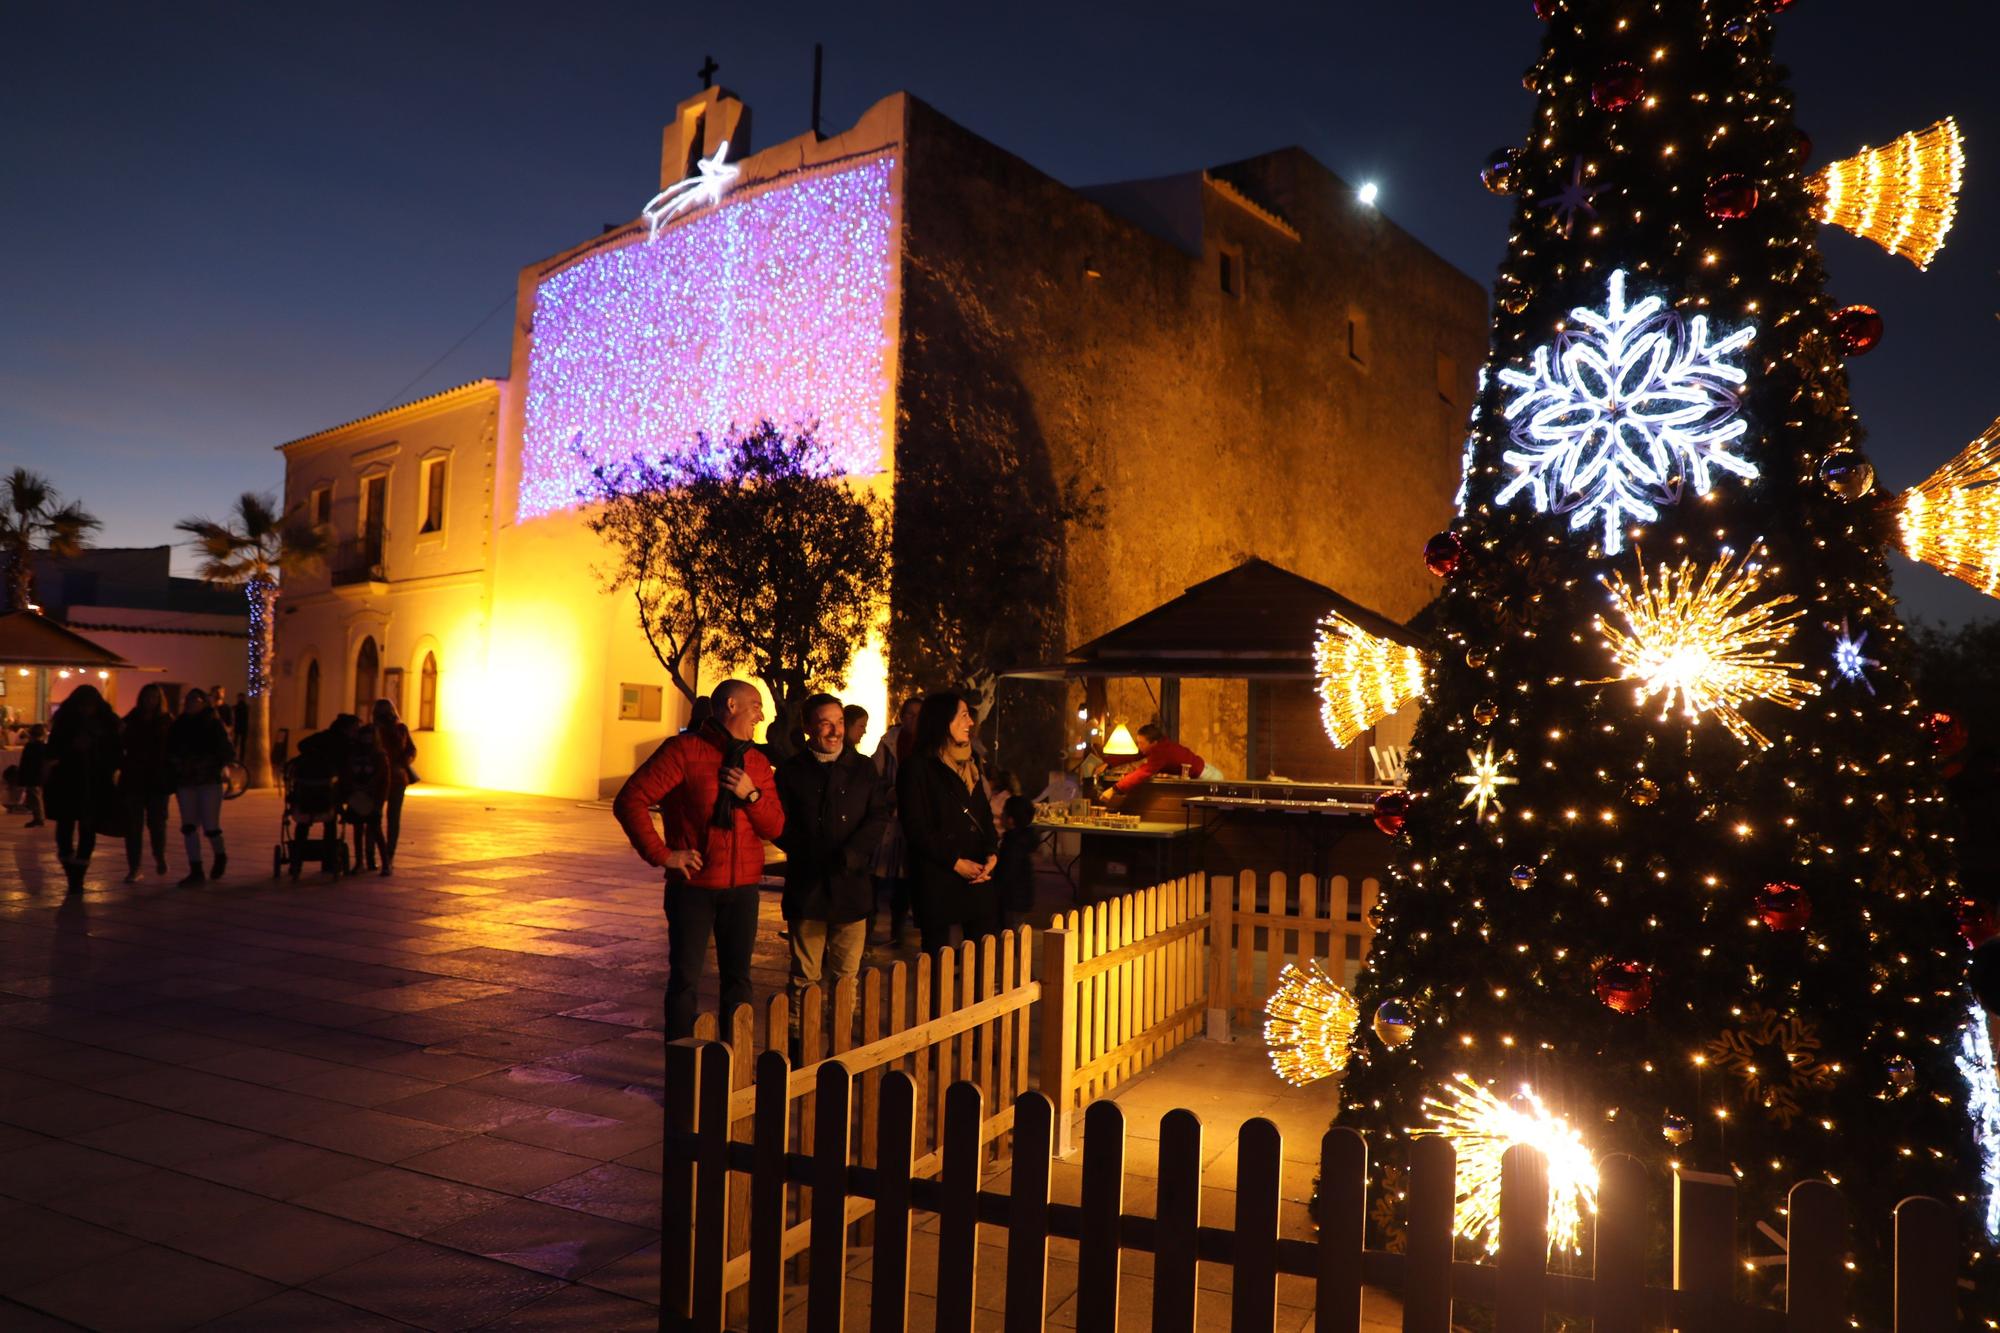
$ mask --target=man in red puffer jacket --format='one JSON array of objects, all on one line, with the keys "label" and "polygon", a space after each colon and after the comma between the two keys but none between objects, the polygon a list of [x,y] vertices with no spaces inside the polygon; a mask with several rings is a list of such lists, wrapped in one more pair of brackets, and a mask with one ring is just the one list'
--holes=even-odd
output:
[{"label": "man in red puffer jacket", "polygon": [[[751,743],[755,726],[765,718],[762,702],[753,685],[729,679],[714,689],[712,717],[698,728],[666,740],[624,784],[614,802],[614,812],[634,848],[649,864],[666,870],[664,904],[669,930],[669,978],[664,1001],[667,1039],[691,1036],[697,1009],[697,991],[712,934],[715,940],[723,1019],[752,1000],[749,967],[757,926],[764,840],[776,840],[785,824],[770,763]],[[656,832],[650,812],[658,805],[666,835]]]}]

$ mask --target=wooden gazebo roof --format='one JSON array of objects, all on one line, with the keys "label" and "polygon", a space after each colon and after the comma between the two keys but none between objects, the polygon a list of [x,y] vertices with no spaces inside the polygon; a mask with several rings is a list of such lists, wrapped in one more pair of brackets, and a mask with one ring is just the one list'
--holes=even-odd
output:
[{"label": "wooden gazebo roof", "polygon": [[61,668],[82,670],[133,669],[135,665],[96,642],[31,610],[0,613],[0,665]]}]

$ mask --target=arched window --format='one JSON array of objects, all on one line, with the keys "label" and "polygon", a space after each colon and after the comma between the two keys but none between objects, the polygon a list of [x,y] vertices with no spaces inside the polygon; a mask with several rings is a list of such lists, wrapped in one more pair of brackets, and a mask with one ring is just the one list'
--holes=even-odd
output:
[{"label": "arched window", "polygon": [[320,684],[320,668],[316,658],[308,662],[305,674],[303,713],[302,720],[303,728],[309,731],[319,728]]},{"label": "arched window", "polygon": [[436,710],[438,670],[435,652],[426,652],[421,665],[417,723],[416,729],[420,731],[434,731],[436,726]]},{"label": "arched window", "polygon": [[378,697],[379,652],[373,636],[364,638],[357,653],[355,668],[354,713],[364,720],[370,716],[374,700]]}]

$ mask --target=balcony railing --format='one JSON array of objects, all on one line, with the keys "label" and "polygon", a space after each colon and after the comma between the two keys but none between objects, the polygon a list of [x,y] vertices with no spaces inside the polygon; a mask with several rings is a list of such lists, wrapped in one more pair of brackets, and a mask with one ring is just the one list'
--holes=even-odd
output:
[{"label": "balcony railing", "polygon": [[348,540],[336,543],[328,553],[327,562],[331,584],[336,587],[387,581],[384,564],[384,540],[379,536]]}]

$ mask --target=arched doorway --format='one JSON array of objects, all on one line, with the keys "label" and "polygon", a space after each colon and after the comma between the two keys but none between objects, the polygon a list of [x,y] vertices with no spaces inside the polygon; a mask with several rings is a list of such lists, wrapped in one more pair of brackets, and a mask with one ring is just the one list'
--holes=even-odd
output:
[{"label": "arched doorway", "polygon": [[309,661],[306,668],[303,694],[304,698],[302,721],[303,728],[308,731],[316,730],[319,726],[320,688],[320,668],[316,658]]},{"label": "arched doorway", "polygon": [[365,720],[370,716],[374,700],[378,697],[380,657],[378,647],[370,635],[363,639],[356,656],[354,706],[356,716]]},{"label": "arched doorway", "polygon": [[421,665],[418,704],[417,731],[435,731],[438,670],[435,652],[426,652]]}]

